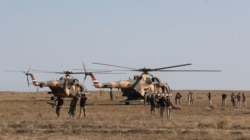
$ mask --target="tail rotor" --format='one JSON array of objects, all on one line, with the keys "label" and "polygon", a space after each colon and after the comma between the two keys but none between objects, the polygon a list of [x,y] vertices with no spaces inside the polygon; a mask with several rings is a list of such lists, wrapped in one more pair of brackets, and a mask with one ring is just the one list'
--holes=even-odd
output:
[{"label": "tail rotor", "polygon": [[22,71],[24,70],[20,71],[17,71],[13,70],[15,71],[11,70],[7,70],[7,72],[20,72],[25,74],[26,76],[28,87],[30,85],[29,81],[29,77],[28,76],[33,74],[30,73],[31,69],[31,65],[27,71]]},{"label": "tail rotor", "polygon": [[27,76],[31,75],[30,70],[31,72],[31,67],[25,72],[26,71],[21,71],[26,75],[27,79],[27,83],[29,87],[30,86],[29,79],[29,77]]},{"label": "tail rotor", "polygon": [[84,78],[83,83],[85,83],[87,77],[87,73],[86,68],[84,62],[82,62],[83,69],[85,74]]}]

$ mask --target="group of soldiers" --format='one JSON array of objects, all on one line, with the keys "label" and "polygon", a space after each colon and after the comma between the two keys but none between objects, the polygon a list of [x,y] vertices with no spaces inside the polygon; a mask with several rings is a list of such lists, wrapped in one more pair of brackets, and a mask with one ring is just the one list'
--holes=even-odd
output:
[{"label": "group of soldiers", "polygon": [[[170,98],[171,95],[172,97],[172,94],[164,94],[166,95],[160,94],[151,94],[153,95],[149,96],[148,102],[150,103],[150,107],[151,115],[155,115],[155,109],[158,108],[159,108],[160,116],[162,119],[165,111],[166,111],[167,117],[167,118],[171,118],[171,111],[173,107],[175,107],[172,102]],[[182,96],[180,92],[177,92],[175,96],[175,104],[177,105],[181,105],[181,100]],[[189,92],[188,95],[188,104],[191,105],[193,104],[194,97],[192,92]]]},{"label": "group of soldiers", "polygon": [[[155,109],[159,107],[160,117],[163,118],[164,111],[166,111],[167,117],[167,118],[171,118],[171,117],[170,113],[172,108],[177,107],[175,106],[174,106],[170,98],[171,94],[162,95],[158,94],[150,94],[152,95],[148,96],[147,102],[151,105],[150,106],[151,115],[155,115]],[[231,100],[233,107],[238,107],[238,108],[244,105],[246,108],[247,106],[247,98],[245,93],[244,92],[240,93],[240,91],[237,95],[233,93],[231,95]],[[194,101],[194,96],[193,92],[189,91],[187,95],[188,95],[187,100],[188,98],[188,105],[193,105]],[[174,99],[175,99],[175,105],[181,105],[181,100],[182,96],[180,92],[177,92]],[[228,94],[224,93],[221,95],[222,101],[222,106],[224,106],[226,105],[226,101],[227,95]],[[212,99],[213,99],[212,93],[210,92],[208,92],[207,96],[209,101],[209,105],[213,105]]]},{"label": "group of soldiers", "polygon": [[[163,118],[164,111],[166,111],[167,117],[167,118],[171,118],[171,110],[174,106],[170,98],[171,94],[167,94],[163,95],[159,94],[152,94],[148,97],[147,102],[150,103],[151,108],[150,106],[151,115],[155,115],[156,111],[154,110],[159,107],[160,117]],[[76,106],[79,99],[80,97],[80,111],[79,118],[81,118],[83,113],[85,119],[86,115],[85,109],[86,103],[87,98],[85,94],[86,93],[81,92],[71,98],[70,107],[68,112],[69,116],[75,118]],[[240,93],[240,91],[237,95],[233,93],[231,95],[231,100],[233,107],[241,107],[243,104],[246,108],[247,106],[247,101],[246,96],[244,92]],[[59,96],[53,103],[53,108],[56,104],[56,112],[58,119],[60,116],[60,111],[64,103],[64,101],[63,97]],[[180,92],[177,92],[175,98],[175,104],[177,105],[181,105],[181,100],[182,96]],[[194,100],[194,96],[192,92],[190,90],[188,93],[188,105],[192,105]],[[227,94],[224,93],[221,95],[222,99],[222,106],[226,106],[226,102]],[[209,105],[213,105],[212,101],[213,97],[211,92],[208,92],[207,96],[209,101]],[[112,91],[110,94],[110,100],[113,100]]]},{"label": "group of soldiers", "polygon": [[[86,97],[85,93],[81,92],[76,95],[72,96],[72,98],[70,104],[69,110],[68,112],[69,116],[74,118],[75,117],[76,107],[77,103],[80,97],[80,111],[79,118],[81,118],[83,113],[85,119],[86,115],[85,109],[87,97]],[[60,111],[64,103],[64,100],[62,96],[59,96],[54,102],[52,107],[56,106],[56,112],[58,119],[60,116]]]},{"label": "group of soldiers", "polygon": [[[237,107],[240,108],[243,104],[246,108],[247,106],[247,98],[244,92],[241,93],[240,91],[237,95],[233,92],[232,91],[231,98],[232,105],[233,107]],[[224,93],[221,95],[222,102],[222,106],[225,106],[226,105],[226,101],[227,95],[228,94]],[[208,93],[209,105],[212,105],[212,94],[210,92]]]},{"label": "group of soldiers", "polygon": [[[188,94],[188,105],[192,105],[194,102],[194,97],[193,92],[189,91]],[[176,105],[181,105],[181,100],[182,96],[180,92],[177,92],[175,97],[175,101]]]},{"label": "group of soldiers", "polygon": [[160,117],[163,118],[164,111],[166,110],[167,116],[167,118],[171,118],[171,117],[170,113],[173,106],[171,99],[170,101],[170,96],[168,95],[162,95],[152,94],[149,98],[150,107],[151,115],[155,115],[155,111],[156,113],[155,109],[158,108],[159,108],[160,112]]},{"label": "group of soldiers", "polygon": [[[231,94],[231,99],[232,105],[233,107],[237,107],[240,108],[243,104],[246,108],[247,107],[247,103],[246,96],[244,92],[240,93],[240,91],[237,95],[234,93]],[[222,95],[222,106],[225,106],[226,102],[226,98],[227,96],[224,92]]]}]

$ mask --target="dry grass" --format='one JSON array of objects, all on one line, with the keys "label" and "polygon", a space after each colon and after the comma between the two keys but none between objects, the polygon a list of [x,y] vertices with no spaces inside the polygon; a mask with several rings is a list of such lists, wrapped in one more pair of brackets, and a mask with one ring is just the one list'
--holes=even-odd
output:
[{"label": "dry grass", "polygon": [[[61,139],[72,140],[78,139],[82,140],[93,139],[129,140],[140,139],[158,139],[195,140],[226,139],[245,140],[250,139],[249,129],[250,130],[249,118],[250,108],[236,108],[232,107],[229,98],[232,91],[212,91],[213,97],[213,105],[209,106],[207,96],[207,91],[193,91],[195,96],[194,105],[188,106],[187,99],[187,95],[188,91],[179,91],[183,94],[182,105],[175,106],[172,112],[172,119],[159,118],[159,109],[156,110],[156,115],[150,116],[150,107],[141,103],[136,103],[129,105],[120,104],[119,101],[124,99],[119,92],[115,92],[115,101],[110,101],[108,92],[103,93],[102,95],[98,92],[93,91],[88,97],[87,104],[87,117],[79,119],[77,118],[70,118],[67,113],[69,108],[69,103],[70,99],[65,99],[65,104],[63,108],[61,117],[58,120],[55,113],[55,108],[53,108],[46,102],[50,102],[50,95],[43,93],[34,93],[2,92],[0,95],[0,140],[12,140],[34,139],[45,140],[50,139],[57,140]],[[221,94],[224,92],[228,93],[227,103],[225,107],[221,107]],[[174,91],[173,95],[178,92]],[[79,110],[76,111],[78,116]],[[247,91],[244,92],[249,95]]]}]

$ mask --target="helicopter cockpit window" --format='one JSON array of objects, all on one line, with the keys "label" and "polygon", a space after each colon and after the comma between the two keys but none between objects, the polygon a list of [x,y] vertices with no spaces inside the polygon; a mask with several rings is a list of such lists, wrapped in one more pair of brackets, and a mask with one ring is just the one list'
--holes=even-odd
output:
[{"label": "helicopter cockpit window", "polygon": [[80,84],[79,83],[78,79],[68,79],[68,84],[72,85],[76,84]]},{"label": "helicopter cockpit window", "polygon": [[65,78],[64,77],[60,77],[60,80],[64,80]]},{"label": "helicopter cockpit window", "polygon": [[67,82],[68,80],[68,84],[73,85],[74,84],[74,80],[72,79],[68,79]]},{"label": "helicopter cockpit window", "polygon": [[74,84],[78,84],[79,83],[78,79],[73,79]]},{"label": "helicopter cockpit window", "polygon": [[135,81],[138,77],[136,74],[134,77],[134,79]]},{"label": "helicopter cockpit window", "polygon": [[152,78],[152,82],[155,82],[155,78]]},{"label": "helicopter cockpit window", "polygon": [[146,83],[151,84],[152,82],[151,78],[150,77],[146,77]]}]

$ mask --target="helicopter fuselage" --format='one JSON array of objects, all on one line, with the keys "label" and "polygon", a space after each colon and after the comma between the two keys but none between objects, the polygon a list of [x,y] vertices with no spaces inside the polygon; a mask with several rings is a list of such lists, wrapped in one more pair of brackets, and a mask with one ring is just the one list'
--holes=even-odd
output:
[{"label": "helicopter fuselage", "polygon": [[47,87],[51,89],[50,93],[49,91],[48,93],[58,97],[58,96],[67,97],[74,95],[76,95],[82,89],[84,89],[84,87],[83,85],[79,83],[78,79],[75,78],[71,76],[67,76],[69,75],[60,78],[59,80],[53,80],[41,82],[36,81],[34,76],[31,74],[30,74],[32,81],[33,85],[36,86],[41,87],[39,88]]},{"label": "helicopter fuselage", "polygon": [[134,79],[126,80],[122,80],[114,82],[100,83],[98,82],[92,72],[90,75],[92,78],[93,83],[96,88],[110,88],[108,89],[117,88],[122,90],[123,96],[127,96],[127,100],[136,100],[143,99],[145,98],[145,94],[166,94],[170,92],[169,87],[167,83],[162,83],[159,78],[155,77],[154,77],[150,74],[146,74],[144,73],[138,76],[134,76]]}]

